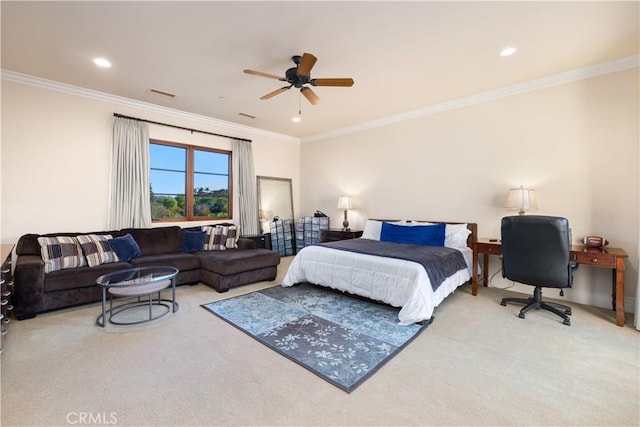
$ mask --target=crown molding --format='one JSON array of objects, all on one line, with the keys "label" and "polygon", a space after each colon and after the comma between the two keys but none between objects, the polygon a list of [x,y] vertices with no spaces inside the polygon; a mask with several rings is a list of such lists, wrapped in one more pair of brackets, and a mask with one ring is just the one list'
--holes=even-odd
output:
[{"label": "crown molding", "polygon": [[456,99],[431,106],[351,126],[338,129],[331,131],[302,138],[301,143],[311,142],[384,126],[431,115],[455,109],[492,101],[517,95],[594,77],[638,67],[640,66],[640,55],[635,55],[616,60],[557,74],[532,81],[474,95]]},{"label": "crown molding", "polygon": [[228,130],[232,130],[292,142],[300,142],[300,138],[295,137],[248,126],[241,125],[205,116],[135,100],[97,91],[37,77],[29,75],[2,69],[1,74],[2,80],[14,82],[41,88],[65,93],[90,99],[143,110],[151,112],[164,114],[173,117],[211,125]]},{"label": "crown molding", "polygon": [[258,128],[241,125],[209,117],[118,96],[3,69],[1,74],[2,80],[10,81],[70,94],[96,100],[167,115],[196,122],[213,125],[221,128],[293,142],[299,142],[306,143],[380,127],[456,109],[479,104],[581,80],[638,67],[640,66],[640,55],[635,55],[616,60],[587,67],[577,69],[524,83],[461,98],[391,116],[306,137],[300,138],[268,131]]}]

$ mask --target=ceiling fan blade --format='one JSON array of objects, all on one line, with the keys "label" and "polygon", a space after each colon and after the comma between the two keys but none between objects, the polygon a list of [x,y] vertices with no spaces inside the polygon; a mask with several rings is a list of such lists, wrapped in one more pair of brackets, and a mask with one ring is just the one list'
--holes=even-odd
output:
[{"label": "ceiling fan blade", "polygon": [[320,102],[320,98],[315,94],[311,88],[305,86],[300,89],[301,92],[305,97],[312,105],[316,105]]},{"label": "ceiling fan blade", "polygon": [[350,87],[354,85],[354,80],[350,78],[321,78],[317,79],[313,79],[308,82],[314,86],[325,86],[346,87]]},{"label": "ceiling fan blade", "polygon": [[250,70],[246,69],[245,71],[244,69],[244,73],[273,79],[284,81],[284,78],[271,74],[258,71]]},{"label": "ceiling fan blade", "polygon": [[280,88],[269,93],[259,98],[264,100],[269,99],[279,94],[288,90],[291,86],[287,86]]},{"label": "ceiling fan blade", "polygon": [[297,74],[300,76],[308,77],[312,68],[318,59],[313,55],[309,53],[304,53],[300,62],[297,68]]}]

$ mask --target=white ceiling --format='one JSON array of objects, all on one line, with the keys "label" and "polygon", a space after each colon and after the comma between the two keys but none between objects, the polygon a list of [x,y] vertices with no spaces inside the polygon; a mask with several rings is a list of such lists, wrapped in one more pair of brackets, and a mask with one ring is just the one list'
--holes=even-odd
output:
[{"label": "white ceiling", "polygon": [[[572,70],[639,54],[639,2],[177,2],[61,2],[1,1],[2,69],[13,71],[279,133],[304,138]],[[351,77],[356,81],[352,88],[314,87],[322,102],[314,107],[294,88],[267,101],[258,98],[284,85],[276,80],[243,74],[245,68],[281,75],[294,64],[289,57],[309,52],[319,58],[311,74],[314,78]],[[111,69],[99,69],[91,61],[101,55],[114,63]],[[519,49],[512,57],[499,57],[499,51],[510,44]],[[172,99],[148,92],[152,87],[178,96]],[[293,124],[292,120],[302,105],[302,122]],[[255,119],[243,117],[239,113],[254,115]]]}]

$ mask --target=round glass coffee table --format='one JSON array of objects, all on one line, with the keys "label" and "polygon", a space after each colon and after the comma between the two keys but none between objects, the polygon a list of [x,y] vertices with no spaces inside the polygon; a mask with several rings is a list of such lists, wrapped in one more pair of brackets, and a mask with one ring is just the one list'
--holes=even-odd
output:
[{"label": "round glass coffee table", "polygon": [[[172,267],[158,266],[156,267],[144,267],[121,270],[100,276],[97,280],[97,284],[102,287],[102,314],[95,320],[98,326],[106,327],[106,320],[113,324],[126,325],[142,323],[157,319],[171,312],[176,312],[179,306],[175,298],[175,277],[179,270]],[[141,320],[119,321],[113,317],[125,311],[140,307],[148,307],[148,315]],[[113,297],[121,298],[128,297],[136,297],[135,301],[129,302],[113,307]],[[172,288],[172,300],[161,299],[161,292],[170,287]],[[109,308],[107,311],[107,293],[109,297]],[[157,312],[160,306],[159,315]]]}]

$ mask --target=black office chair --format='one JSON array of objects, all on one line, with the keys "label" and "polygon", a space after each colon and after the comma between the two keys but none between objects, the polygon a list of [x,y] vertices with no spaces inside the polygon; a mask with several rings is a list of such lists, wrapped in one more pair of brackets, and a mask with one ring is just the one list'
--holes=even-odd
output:
[{"label": "black office chair", "polygon": [[[527,312],[534,308],[547,310],[563,318],[563,324],[570,325],[571,308],[564,305],[550,302],[542,301],[542,287],[563,288],[571,287],[573,282],[573,275],[578,266],[576,262],[570,261],[570,248],[571,242],[568,219],[559,217],[528,215],[504,217],[501,223],[502,255],[502,267],[503,277],[516,282],[535,286],[533,297],[528,299],[518,298],[502,298],[501,305],[505,306],[509,303],[525,304],[518,316],[524,319]],[[560,295],[564,295],[561,289]]]}]

